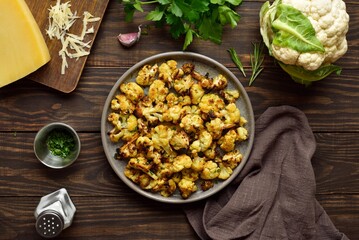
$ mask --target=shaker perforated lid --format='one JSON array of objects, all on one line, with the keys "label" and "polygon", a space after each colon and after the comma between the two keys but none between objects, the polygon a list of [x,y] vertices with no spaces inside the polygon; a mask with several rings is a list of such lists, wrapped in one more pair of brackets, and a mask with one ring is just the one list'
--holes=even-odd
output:
[{"label": "shaker perforated lid", "polygon": [[36,229],[39,234],[43,237],[47,238],[51,238],[55,237],[60,234],[63,229],[64,225],[64,222],[62,217],[57,212],[50,210],[46,210],[39,215],[36,221]]}]

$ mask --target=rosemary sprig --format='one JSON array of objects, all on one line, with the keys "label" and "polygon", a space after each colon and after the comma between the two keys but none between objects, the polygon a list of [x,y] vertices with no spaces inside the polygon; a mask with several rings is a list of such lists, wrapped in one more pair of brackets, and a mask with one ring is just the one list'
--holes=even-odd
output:
[{"label": "rosemary sprig", "polygon": [[253,47],[253,52],[250,56],[252,70],[252,74],[249,81],[249,86],[251,86],[255,79],[256,79],[263,69],[263,67],[261,67],[264,60],[263,48],[263,44],[261,43],[252,43]]},{"label": "rosemary sprig", "polygon": [[245,78],[246,76],[242,63],[239,58],[239,57],[234,48],[231,48],[227,50],[230,54],[232,60],[238,68],[242,73]]}]

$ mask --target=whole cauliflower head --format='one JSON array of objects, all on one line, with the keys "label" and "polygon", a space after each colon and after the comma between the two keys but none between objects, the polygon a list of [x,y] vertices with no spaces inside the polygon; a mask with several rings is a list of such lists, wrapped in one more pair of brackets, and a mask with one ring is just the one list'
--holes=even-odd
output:
[{"label": "whole cauliflower head", "polygon": [[[318,0],[314,1],[308,0],[275,0],[271,6],[268,1],[262,5],[260,16],[260,29],[264,42],[268,48],[271,55],[281,63],[286,64],[281,67],[293,77],[300,78],[300,76],[294,76],[293,69],[283,68],[286,65],[298,66],[304,69],[304,71],[315,71],[323,66],[327,66],[336,61],[345,54],[348,48],[347,43],[346,36],[349,26],[349,16],[346,10],[346,6],[344,0]],[[323,78],[335,71],[339,74],[337,65],[337,67],[325,72],[325,76],[323,71],[320,79],[312,77],[312,81],[319,80]]]}]

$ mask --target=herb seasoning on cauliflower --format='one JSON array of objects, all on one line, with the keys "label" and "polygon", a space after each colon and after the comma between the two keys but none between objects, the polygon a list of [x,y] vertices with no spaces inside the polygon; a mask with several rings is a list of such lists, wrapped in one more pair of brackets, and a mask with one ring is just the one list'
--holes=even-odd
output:
[{"label": "herb seasoning on cauliflower", "polygon": [[237,90],[227,89],[228,82],[226,76],[219,74],[213,77],[197,72],[193,63],[186,63],[178,68],[176,60],[169,60],[163,63],[143,66],[139,71],[135,81],[121,84],[119,88],[120,92],[112,99],[107,121],[114,126],[109,133],[110,140],[117,144],[123,144],[116,149],[115,159],[128,161],[124,171],[125,176],[145,190],[158,193],[165,197],[171,197],[177,190],[183,199],[187,199],[200,188],[203,192],[213,187],[216,181],[228,179],[242,159],[241,153],[237,150],[236,146],[248,138],[248,133],[245,127],[247,121],[242,115],[236,104],[239,94]]},{"label": "herb seasoning on cauliflower", "polygon": [[346,6],[344,0],[319,0],[315,1],[305,0],[298,1],[292,0],[275,0],[271,6],[268,1],[263,4],[260,13],[260,30],[264,43],[268,47],[270,55],[277,59],[280,66],[291,76],[294,81],[307,85],[311,84],[311,82],[320,80],[334,72],[340,74],[341,68],[332,64],[345,54],[347,50],[347,45],[346,34],[348,30],[349,20],[349,16],[346,11]]}]

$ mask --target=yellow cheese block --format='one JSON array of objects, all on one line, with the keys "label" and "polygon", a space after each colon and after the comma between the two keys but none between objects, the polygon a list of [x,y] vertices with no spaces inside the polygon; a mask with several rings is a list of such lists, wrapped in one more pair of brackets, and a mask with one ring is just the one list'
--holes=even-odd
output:
[{"label": "yellow cheese block", "polygon": [[0,81],[0,87],[6,85],[24,77],[33,72],[45,64],[50,60],[50,55],[46,43],[38,26],[32,14],[24,0],[0,0]]}]

